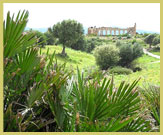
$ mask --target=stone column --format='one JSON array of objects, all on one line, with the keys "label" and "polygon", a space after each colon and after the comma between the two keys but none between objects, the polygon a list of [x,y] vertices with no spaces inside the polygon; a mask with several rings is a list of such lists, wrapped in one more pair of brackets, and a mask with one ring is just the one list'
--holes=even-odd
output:
[{"label": "stone column", "polygon": [[100,34],[102,37],[103,33],[103,30],[101,30]]},{"label": "stone column", "polygon": [[110,35],[112,35],[112,31],[113,30],[109,29],[110,33]]},{"label": "stone column", "polygon": [[116,30],[114,30],[114,35],[116,35]]},{"label": "stone column", "polygon": [[121,35],[121,30],[119,30],[119,35]]},{"label": "stone column", "polygon": [[125,30],[123,28],[123,34],[125,34]]},{"label": "stone column", "polygon": [[105,33],[106,35],[104,36],[107,36],[107,29],[105,29]]}]

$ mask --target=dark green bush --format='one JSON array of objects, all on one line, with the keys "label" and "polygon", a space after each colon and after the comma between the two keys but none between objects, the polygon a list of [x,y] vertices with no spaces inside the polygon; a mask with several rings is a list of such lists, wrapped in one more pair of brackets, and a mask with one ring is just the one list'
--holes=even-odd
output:
[{"label": "dark green bush", "polygon": [[119,63],[121,66],[125,66],[128,67],[132,61],[141,56],[142,56],[143,52],[143,49],[140,44],[136,43],[133,45],[129,43],[127,43],[120,46],[120,59]]},{"label": "dark green bush", "polygon": [[151,44],[156,45],[160,43],[160,35],[158,35],[153,39],[153,43]]},{"label": "dark green bush", "polygon": [[96,60],[97,66],[98,64],[100,68],[104,70],[109,69],[107,68],[112,67],[116,65],[117,65],[118,62],[120,58],[119,57],[119,49],[112,45],[103,45],[98,47],[97,47],[94,52],[94,55]]},{"label": "dark green bush", "polygon": [[133,48],[133,59],[135,59],[142,56],[143,54],[143,48],[140,44],[136,43],[134,43]]},{"label": "dark green bush", "polygon": [[118,74],[126,74],[127,75],[132,73],[132,70],[130,69],[119,66],[115,67],[113,67],[113,68],[109,70],[109,73],[113,74],[111,73]]},{"label": "dark green bush", "polygon": [[47,38],[44,33],[40,32],[39,31],[30,29],[31,30],[27,31],[27,34],[29,34],[33,33],[35,37],[37,40],[37,44],[39,44],[39,46],[44,47],[47,43]]},{"label": "dark green bush", "polygon": [[119,47],[122,45],[121,41],[119,40],[116,42],[116,46]]},{"label": "dark green bush", "polygon": [[75,50],[87,51],[86,50],[86,39],[85,41],[84,37],[82,37],[75,43],[71,44],[71,46],[70,47]]},{"label": "dark green bush", "polygon": [[153,34],[151,34],[145,37],[144,41],[148,44],[149,44],[150,49],[152,45],[155,45],[160,43],[160,35],[159,35],[155,33]]},{"label": "dark green bush", "polygon": [[43,34],[47,37],[46,38],[47,45],[54,45],[56,40],[51,33],[47,31],[47,32]]},{"label": "dark green bush", "polygon": [[133,48],[132,44],[127,43],[129,44],[124,44],[120,46],[120,59],[119,64],[122,66],[128,66],[133,60]]},{"label": "dark green bush", "polygon": [[132,44],[136,43],[136,39],[133,39],[132,42]]}]

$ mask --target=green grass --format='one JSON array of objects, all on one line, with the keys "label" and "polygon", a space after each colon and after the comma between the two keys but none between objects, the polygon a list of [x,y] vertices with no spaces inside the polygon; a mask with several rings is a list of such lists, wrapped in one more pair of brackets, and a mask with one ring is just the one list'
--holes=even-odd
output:
[{"label": "green grass", "polygon": [[135,80],[136,79],[141,78],[140,82],[139,80],[139,85],[142,86],[146,84],[147,83],[153,84],[160,85],[160,62],[156,63],[152,63],[158,61],[158,59],[151,57],[147,55],[143,55],[143,56],[137,59],[137,61],[141,66],[143,69],[140,71],[138,71],[128,75],[115,75],[115,83],[119,84],[122,80],[127,82],[131,82]]},{"label": "green grass", "polygon": [[155,51],[150,52],[156,55],[160,56],[160,52],[158,50],[157,52]]},{"label": "green grass", "polygon": [[53,53],[54,51],[56,52],[56,56],[59,63],[65,63],[66,61],[66,65],[69,69],[69,67],[73,68],[72,67],[76,69],[77,67],[78,66],[80,70],[84,68],[95,67],[96,67],[95,58],[92,54],[89,54],[85,52],[78,51],[68,48],[66,48],[66,52],[68,56],[68,57],[65,58],[60,56],[59,53],[61,53],[62,49],[62,46],[49,45],[44,49],[42,49],[42,51],[43,53],[47,51],[48,47],[49,49],[49,53]]},{"label": "green grass", "polygon": [[[115,75],[115,84],[117,85],[123,80],[127,82],[132,82],[132,81],[141,77],[140,83],[139,81],[140,86],[143,86],[144,83],[148,83],[153,84],[160,85],[160,63],[152,63],[158,61],[158,59],[151,57],[147,55],[143,55],[143,56],[139,58],[136,60],[140,65],[143,69],[140,71],[138,71],[128,75]],[[92,67],[98,68],[96,64],[94,56],[91,54],[86,53],[84,52],[78,51],[68,48],[66,48],[66,52],[68,55],[68,57],[64,58],[58,55],[57,56],[58,62],[60,63],[64,63],[64,62],[68,63],[66,64],[68,68],[70,67],[76,69],[77,65],[78,66],[80,70],[84,68],[89,69]],[[56,54],[59,54],[62,50],[62,46],[52,46],[48,45],[45,49],[42,49],[43,52],[46,52],[47,48],[49,48],[50,53],[56,51]]]}]

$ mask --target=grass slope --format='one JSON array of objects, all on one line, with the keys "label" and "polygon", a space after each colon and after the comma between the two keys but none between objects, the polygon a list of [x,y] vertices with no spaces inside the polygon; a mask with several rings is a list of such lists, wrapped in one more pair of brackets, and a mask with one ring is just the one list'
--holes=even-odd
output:
[{"label": "grass slope", "polygon": [[80,70],[85,68],[96,67],[95,59],[93,55],[91,54],[87,54],[89,53],[74,50],[70,48],[66,48],[66,52],[68,55],[69,56],[65,58],[60,56],[59,53],[61,53],[62,49],[62,46],[49,45],[44,49],[42,49],[42,51],[43,53],[47,51],[48,47],[49,49],[49,53],[53,53],[54,51],[56,52],[56,56],[59,63],[65,63],[66,61],[66,66],[69,67],[71,67],[72,69],[72,67],[76,69],[77,67],[78,66]]},{"label": "grass slope", "polygon": [[141,77],[140,83],[139,81],[140,86],[142,86],[146,84],[153,84],[160,85],[160,62],[156,62],[158,61],[158,59],[151,57],[147,55],[143,55],[143,56],[137,59],[138,64],[139,63],[142,68],[142,70],[128,75],[115,75],[115,83],[118,83],[119,84],[122,80],[127,82],[131,82],[140,77]]},{"label": "grass slope", "polygon": [[[119,84],[122,80],[129,82],[133,82],[132,81],[141,77],[140,83],[139,81],[140,86],[144,85],[144,83],[147,83],[160,85],[160,63],[152,63],[158,61],[158,59],[151,57],[147,55],[143,55],[143,56],[137,59],[137,61],[143,69],[142,71],[131,73],[133,74],[125,75],[114,75],[115,77],[115,84]],[[84,68],[92,68],[90,67],[98,68],[96,64],[94,56],[91,54],[86,53],[84,52],[78,51],[68,48],[66,48],[66,52],[68,55],[68,57],[66,58],[60,57],[62,56],[58,55],[57,56],[58,62],[62,63],[66,62],[68,68],[70,67],[76,69],[77,65],[78,66],[80,70]],[[48,45],[45,49],[42,49],[43,52],[46,52],[47,48],[49,48],[50,53],[54,52],[55,50],[56,54],[58,54],[62,51],[62,46],[52,46]]]}]

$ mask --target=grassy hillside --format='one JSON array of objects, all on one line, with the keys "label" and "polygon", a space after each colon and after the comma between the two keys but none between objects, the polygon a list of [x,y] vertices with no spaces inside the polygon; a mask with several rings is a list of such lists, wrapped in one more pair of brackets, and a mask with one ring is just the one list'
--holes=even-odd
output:
[{"label": "grassy hillside", "polygon": [[[160,63],[155,61],[158,61],[158,59],[151,57],[147,55],[143,55],[143,56],[137,59],[137,63],[139,63],[142,68],[142,71],[138,71],[128,75],[114,75],[115,77],[115,83],[118,84],[123,80],[126,81],[131,82],[136,79],[140,77],[141,77],[141,79],[139,83],[141,86],[145,84],[143,83],[150,83],[160,85]],[[77,65],[80,69],[86,68],[84,69],[93,68],[98,68],[96,64],[94,56],[91,54],[89,54],[84,52],[78,51],[68,48],[66,48],[66,52],[68,55],[68,57],[64,58],[59,55],[59,54],[62,50],[62,46],[56,46],[48,45],[50,46],[46,46],[46,48],[42,49],[43,52],[47,52],[45,51],[49,48],[50,53],[51,53],[55,51],[59,63],[66,63],[64,62],[68,63],[66,64],[68,68],[70,67],[76,69]]]},{"label": "grassy hillside", "polygon": [[123,80],[129,82],[131,82],[137,78],[141,77],[141,79],[139,83],[142,86],[146,84],[155,84],[160,85],[160,62],[156,62],[158,61],[158,59],[151,57],[147,55],[143,55],[143,56],[137,59],[137,61],[140,65],[142,67],[142,71],[138,71],[128,75],[115,75],[115,82],[119,83],[119,82]]},{"label": "grassy hillside", "polygon": [[56,56],[58,60],[59,63],[64,63],[66,62],[67,67],[71,67],[76,68],[78,65],[79,69],[80,69],[95,67],[96,67],[95,59],[93,55],[88,53],[74,50],[70,48],[66,48],[66,52],[68,55],[69,56],[65,58],[59,55],[59,52],[60,54],[62,50],[62,46],[49,45],[44,49],[42,49],[42,51],[43,53],[47,51],[48,47],[49,48],[49,52],[52,53],[55,51],[56,52]]}]

